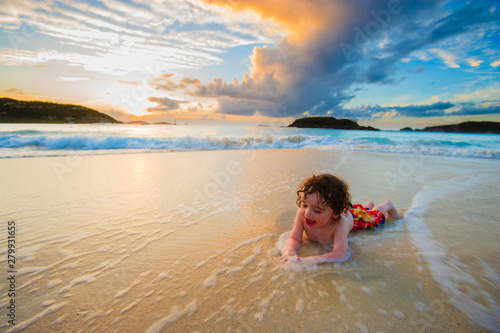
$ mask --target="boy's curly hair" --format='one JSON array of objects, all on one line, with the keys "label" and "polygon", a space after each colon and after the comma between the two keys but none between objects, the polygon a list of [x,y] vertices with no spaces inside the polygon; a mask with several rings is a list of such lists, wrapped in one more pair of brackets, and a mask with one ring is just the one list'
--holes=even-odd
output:
[{"label": "boy's curly hair", "polygon": [[307,179],[301,184],[297,193],[297,205],[300,207],[302,203],[302,193],[305,200],[308,194],[318,193],[323,200],[322,204],[326,205],[332,209],[334,213],[340,215],[335,221],[340,220],[341,214],[345,214],[351,206],[351,198],[348,185],[345,181],[340,178],[330,174],[313,175]]}]

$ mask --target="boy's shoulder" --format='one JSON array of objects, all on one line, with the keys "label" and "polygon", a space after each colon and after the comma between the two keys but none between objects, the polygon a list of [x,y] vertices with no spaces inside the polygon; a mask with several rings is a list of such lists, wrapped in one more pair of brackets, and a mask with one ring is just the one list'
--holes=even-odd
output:
[{"label": "boy's shoulder", "polygon": [[339,222],[339,227],[349,232],[352,230],[354,223],[353,217],[350,211],[348,211],[346,215],[341,215],[341,218]]}]

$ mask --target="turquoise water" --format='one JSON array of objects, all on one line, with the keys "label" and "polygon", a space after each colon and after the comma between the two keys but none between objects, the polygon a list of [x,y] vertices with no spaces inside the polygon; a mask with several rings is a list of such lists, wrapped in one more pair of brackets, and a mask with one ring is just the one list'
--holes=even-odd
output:
[{"label": "turquoise water", "polygon": [[236,149],[267,149],[310,148],[336,150],[347,150],[426,155],[451,156],[470,158],[485,158],[496,159],[500,158],[500,135],[385,131],[378,132],[323,129],[304,129],[281,127],[247,126],[146,125],[96,124],[74,125],[24,124],[0,124],[0,157],[30,157],[81,154],[85,155],[161,151],[186,151]]}]

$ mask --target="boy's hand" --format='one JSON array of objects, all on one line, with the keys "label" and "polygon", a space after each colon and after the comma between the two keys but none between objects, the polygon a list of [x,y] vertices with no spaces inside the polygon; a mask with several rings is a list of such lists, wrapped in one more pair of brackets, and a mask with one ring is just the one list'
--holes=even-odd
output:
[{"label": "boy's hand", "polygon": [[283,256],[279,258],[283,261],[298,262],[300,261],[300,257],[296,256]]},{"label": "boy's hand", "polygon": [[279,258],[283,261],[290,261],[295,262],[300,261],[300,257],[295,253],[288,253],[288,251],[284,251],[286,252]]}]

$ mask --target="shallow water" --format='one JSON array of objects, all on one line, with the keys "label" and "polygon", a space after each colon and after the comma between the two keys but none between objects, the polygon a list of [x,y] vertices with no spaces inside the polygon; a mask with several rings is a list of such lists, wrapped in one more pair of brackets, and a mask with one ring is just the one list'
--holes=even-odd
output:
[{"label": "shallow water", "polygon": [[[467,331],[498,330],[499,251],[498,204],[498,162],[494,160],[427,157],[423,160],[402,155],[302,150],[258,150],[119,155],[14,159],[1,159],[0,168],[7,176],[1,179],[1,220],[17,222],[16,326],[8,326],[2,311],[1,331],[173,331],[363,331]],[[295,190],[299,182],[312,172],[329,172],[339,174],[349,182],[354,200],[361,202],[391,199],[407,218],[387,223],[385,228],[372,232],[353,232],[350,239],[351,258],[343,263],[305,267],[280,261],[277,247],[281,235],[291,229],[295,212]],[[309,255],[325,251],[317,244],[305,244],[300,254]],[[4,312],[9,299],[2,284],[1,306]],[[6,234],[1,234],[0,250],[6,256]]]}]

